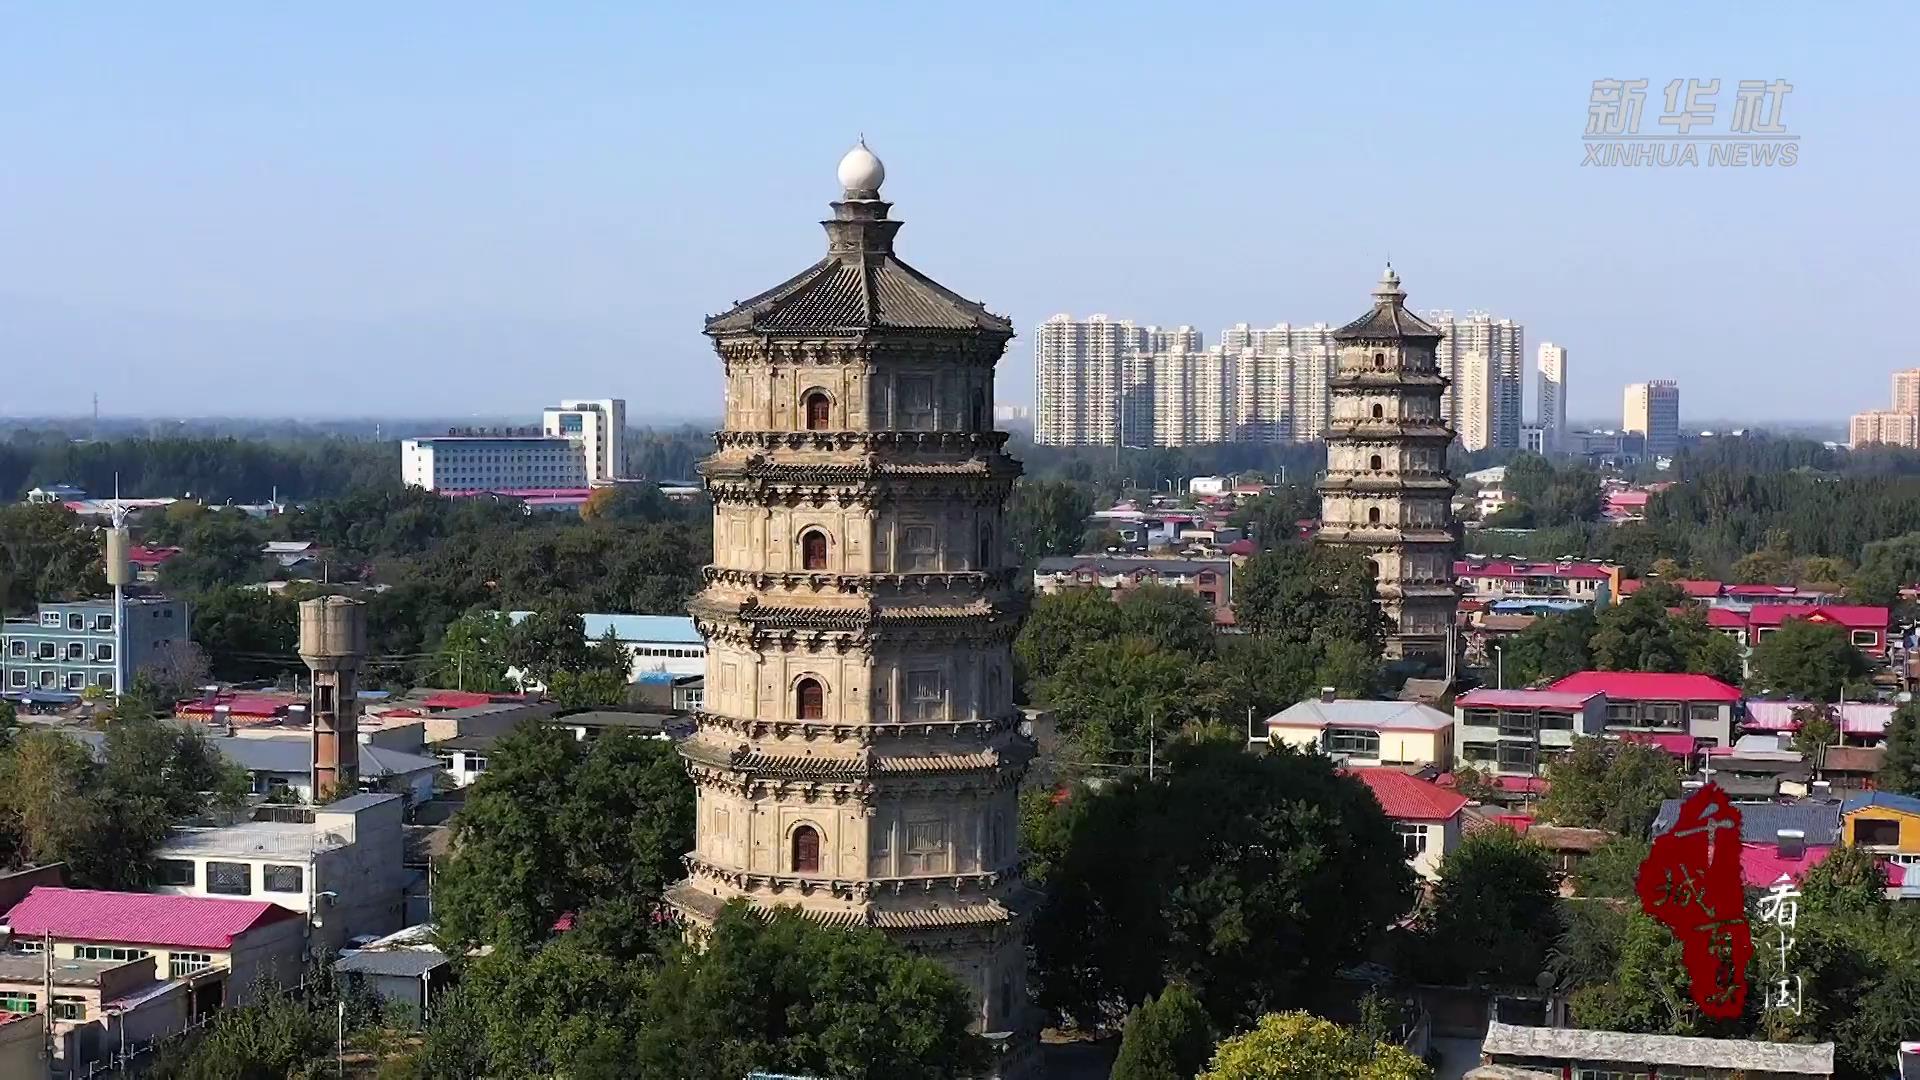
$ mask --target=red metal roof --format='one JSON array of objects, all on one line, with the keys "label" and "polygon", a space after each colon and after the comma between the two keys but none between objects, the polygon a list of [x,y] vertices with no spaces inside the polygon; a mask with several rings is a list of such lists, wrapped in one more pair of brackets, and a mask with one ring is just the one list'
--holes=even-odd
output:
[{"label": "red metal roof", "polygon": [[1612,700],[1705,701],[1732,703],[1741,701],[1741,691],[1709,676],[1699,674],[1591,671],[1584,671],[1567,676],[1547,687],[1550,691],[1566,693],[1604,693]]},{"label": "red metal roof", "polygon": [[1492,779],[1494,786],[1504,792],[1520,794],[1544,794],[1549,786],[1545,778],[1516,776],[1499,776]]},{"label": "red metal roof", "polygon": [[35,887],[3,919],[17,936],[32,937],[48,934],[63,940],[219,950],[230,949],[237,937],[257,927],[301,915],[291,910],[269,902],[48,887]]},{"label": "red metal roof", "polygon": [[182,549],[178,547],[163,546],[139,545],[131,548],[127,556],[129,563],[140,566],[157,566],[180,554]]},{"label": "red metal roof", "polygon": [[1344,771],[1367,784],[1389,817],[1402,820],[1443,821],[1452,818],[1467,804],[1467,798],[1392,768],[1355,768]]},{"label": "red metal roof", "polygon": [[1868,629],[1884,631],[1890,623],[1890,610],[1884,606],[1851,605],[1792,606],[1788,605],[1756,605],[1747,616],[1750,624],[1757,627],[1777,627],[1789,619],[1802,618],[1817,622],[1830,622],[1852,629]]},{"label": "red metal roof", "polygon": [[302,699],[289,695],[247,694],[221,693],[210,699],[197,699],[176,703],[175,716],[198,718],[211,718],[216,715],[216,707],[224,707],[227,716],[243,719],[268,719],[280,715],[292,704],[299,703]]},{"label": "red metal roof", "polygon": [[[1825,860],[1831,852],[1831,847],[1824,845],[1807,845],[1801,858],[1784,858],[1779,855],[1777,843],[1742,843],[1740,857],[1743,881],[1748,888],[1764,889],[1774,884],[1784,875],[1796,882],[1810,869]],[[1888,887],[1898,887],[1904,884],[1905,867],[1889,861],[1882,863]]]},{"label": "red metal roof", "polygon": [[442,690],[430,694],[420,702],[421,706],[428,709],[456,709],[471,708],[501,702],[509,702],[523,700],[517,695],[492,694],[451,690]]},{"label": "red metal roof", "polygon": [[1481,688],[1456,698],[1456,706],[1471,706],[1548,709],[1557,710],[1579,710],[1595,696],[1596,692],[1578,693],[1567,693],[1548,691],[1492,689]]}]

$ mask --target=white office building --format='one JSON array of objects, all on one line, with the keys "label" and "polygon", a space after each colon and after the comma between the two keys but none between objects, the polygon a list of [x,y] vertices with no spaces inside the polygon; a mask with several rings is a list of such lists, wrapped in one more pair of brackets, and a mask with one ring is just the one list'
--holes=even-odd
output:
[{"label": "white office building", "polygon": [[1538,425],[1542,430],[1543,453],[1557,453],[1562,451],[1567,429],[1566,401],[1568,368],[1567,348],[1543,341],[1537,352]]},{"label": "white office building", "polygon": [[[1524,326],[1509,319],[1498,319],[1483,311],[1471,311],[1457,318],[1452,311],[1431,311],[1425,318],[1443,334],[1435,357],[1442,373],[1453,382],[1442,401],[1442,408],[1455,431],[1462,433],[1463,444],[1472,450],[1484,447],[1517,448],[1522,417],[1522,357],[1524,349]],[[1485,391],[1484,442],[1478,447],[1465,439],[1469,424],[1468,397],[1477,409],[1482,384]],[[1470,395],[1463,399],[1462,388],[1472,374],[1468,369],[1475,356],[1485,356],[1485,371]]]},{"label": "white office building", "polygon": [[1645,437],[1646,453],[1651,457],[1671,456],[1679,447],[1679,393],[1677,382],[1670,380],[1654,380],[1628,385],[1624,391],[1622,430],[1641,434]]},{"label": "white office building", "polygon": [[453,435],[402,440],[402,484],[435,492],[458,493],[544,489],[576,489],[589,487],[588,453],[581,442],[564,437]]},{"label": "white office building", "polygon": [[570,400],[543,411],[542,431],[545,436],[563,438],[581,443],[586,453],[587,477],[589,485],[605,484],[624,477],[625,465],[623,436],[626,422],[624,399],[598,399],[594,400]]}]

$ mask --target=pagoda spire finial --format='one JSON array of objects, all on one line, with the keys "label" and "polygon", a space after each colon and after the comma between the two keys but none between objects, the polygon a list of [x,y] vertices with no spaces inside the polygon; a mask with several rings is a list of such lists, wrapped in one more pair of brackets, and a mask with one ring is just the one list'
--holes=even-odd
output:
[{"label": "pagoda spire finial", "polygon": [[1399,306],[1404,302],[1406,294],[1401,287],[1401,280],[1388,259],[1383,274],[1372,295],[1377,305],[1388,304]]}]

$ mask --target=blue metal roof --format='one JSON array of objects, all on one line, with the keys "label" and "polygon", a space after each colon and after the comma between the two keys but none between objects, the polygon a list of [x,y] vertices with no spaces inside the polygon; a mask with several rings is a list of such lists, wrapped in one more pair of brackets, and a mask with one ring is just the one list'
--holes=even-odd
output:
[{"label": "blue metal roof", "polygon": [[[646,615],[585,613],[581,615],[586,635],[590,640],[599,640],[610,628],[622,642],[646,642],[672,644],[703,645],[705,640],[696,632],[691,617],[683,615]],[[516,611],[509,613],[509,618],[516,624],[528,617],[532,612]]]},{"label": "blue metal roof", "polygon": [[[1735,803],[1741,815],[1741,841],[1774,843],[1780,830],[1798,830],[1803,832],[1805,844],[1830,846],[1839,843],[1842,803],[1807,800],[1791,803]],[[1679,819],[1681,799],[1664,800],[1652,827],[1652,834],[1657,837],[1671,830]]]},{"label": "blue metal roof", "polygon": [[1843,803],[1843,812],[1848,814],[1870,807],[1880,807],[1920,816],[1920,798],[1881,791],[1874,791],[1848,796]]}]

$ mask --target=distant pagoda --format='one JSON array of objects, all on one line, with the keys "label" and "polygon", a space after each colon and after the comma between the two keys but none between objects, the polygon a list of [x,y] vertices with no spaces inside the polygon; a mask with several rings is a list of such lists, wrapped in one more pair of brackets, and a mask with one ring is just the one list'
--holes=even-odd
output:
[{"label": "distant pagoda", "polygon": [[1340,348],[1332,384],[1327,469],[1319,487],[1322,503],[1319,542],[1355,549],[1370,558],[1375,568],[1377,594],[1388,623],[1387,658],[1425,658],[1443,664],[1451,643],[1458,598],[1451,569],[1459,542],[1450,505],[1457,486],[1447,469],[1447,452],[1453,437],[1440,403],[1448,382],[1435,361],[1441,332],[1406,310],[1400,280],[1390,265],[1373,292],[1373,310],[1332,333]]},{"label": "distant pagoda", "polygon": [[1017,785],[1033,753],[1014,704],[1011,643],[1020,619],[1004,506],[1019,469],[991,424],[995,366],[1013,333],[1009,321],[939,285],[895,257],[881,162],[861,143],[841,160],[826,257],[804,272],[706,322],[726,374],[725,423],[702,470],[713,505],[713,561],[690,611],[708,646],[704,709],[682,751],[699,793],[695,849],[669,899],[696,935],[735,897],[763,906],[790,905],[828,925],[875,927],[949,966],[974,994],[976,1028],[998,1042],[997,1075],[1026,1075],[1037,1062],[1037,1027],[1026,1004],[1024,929],[1032,898],[1020,875]]}]

